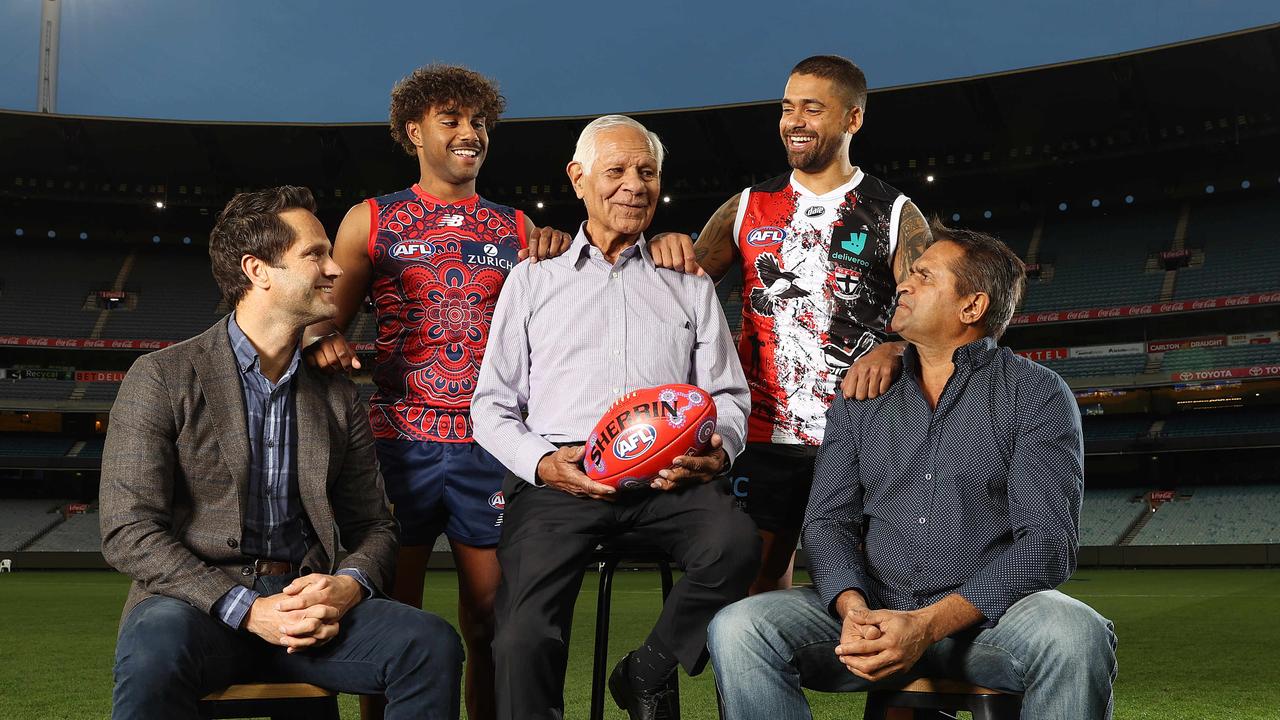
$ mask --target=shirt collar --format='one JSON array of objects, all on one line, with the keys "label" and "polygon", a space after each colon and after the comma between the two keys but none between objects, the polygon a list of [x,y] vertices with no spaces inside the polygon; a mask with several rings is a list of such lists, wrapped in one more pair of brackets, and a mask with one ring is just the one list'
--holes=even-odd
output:
[{"label": "shirt collar", "polygon": [[[244,375],[254,371],[261,375],[260,366],[260,358],[256,349],[237,323],[235,310],[230,315],[228,323],[228,335],[231,342],[239,371]],[[301,355],[300,343],[295,349],[288,368],[275,385],[279,386],[289,381],[299,366]]]},{"label": "shirt collar", "polygon": [[[956,367],[967,366],[973,369],[977,369],[989,363],[995,355],[998,348],[995,339],[989,336],[984,337],[956,348],[953,352],[952,360]],[[909,343],[903,355],[904,370],[910,370],[915,377],[919,375],[919,356],[915,346]]]},{"label": "shirt collar", "polygon": [[[562,259],[575,269],[581,269],[593,246],[585,232],[585,220],[580,226],[576,235],[568,250],[557,259]],[[646,237],[642,233],[636,243],[621,252],[618,258],[625,259],[639,253],[649,267],[656,268],[649,250]]]}]

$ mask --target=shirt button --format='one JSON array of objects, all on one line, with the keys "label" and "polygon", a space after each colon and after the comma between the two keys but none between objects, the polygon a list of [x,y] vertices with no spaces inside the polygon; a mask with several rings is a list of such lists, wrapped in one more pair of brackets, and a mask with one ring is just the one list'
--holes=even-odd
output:
[{"label": "shirt button", "polygon": [[613,272],[611,275],[612,278],[617,278],[619,277],[619,273],[617,272]]},{"label": "shirt button", "polygon": [[921,517],[917,520],[919,524],[926,524],[927,520],[925,517]]},{"label": "shirt button", "polygon": [[233,549],[237,548],[238,542],[233,538],[227,538],[227,546]]},{"label": "shirt button", "polygon": [[927,480],[932,480],[932,476],[933,477],[931,473],[926,473],[925,478]]},{"label": "shirt button", "polygon": [[249,576],[253,574],[253,568],[249,566],[244,566],[241,571],[243,576]]},{"label": "shirt button", "polygon": [[615,395],[619,394],[619,389],[615,387],[615,388],[612,389],[612,393]]}]

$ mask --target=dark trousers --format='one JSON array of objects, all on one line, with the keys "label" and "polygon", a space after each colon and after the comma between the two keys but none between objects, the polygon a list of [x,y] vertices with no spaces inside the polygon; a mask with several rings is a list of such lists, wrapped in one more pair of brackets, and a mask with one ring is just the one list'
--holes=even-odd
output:
[{"label": "dark trousers", "polygon": [[666,551],[686,572],[675,585],[653,630],[654,634],[692,676],[702,671],[707,659],[705,647],[708,623],[721,608],[745,596],[759,564],[760,542],[751,518],[734,508],[731,497],[719,483],[700,484],[669,492],[643,490],[622,493],[616,502],[578,498],[548,487],[538,488],[508,475],[504,527],[497,551],[503,574],[496,601],[495,667],[499,717],[511,720],[539,720],[563,717],[563,694],[573,610],[589,556],[601,541],[627,531]]},{"label": "dark trousers", "polygon": [[[198,718],[197,701],[208,692],[239,682],[306,682],[346,693],[387,695],[386,718],[424,718],[456,720],[459,716],[459,690],[463,652],[456,632],[443,619],[393,601],[373,598],[362,601],[341,619],[339,636],[319,647],[290,654],[244,630],[232,630],[215,617],[174,598],[159,596],[143,600],[126,617],[117,642],[113,718]],[[293,577],[259,577],[254,589],[265,595],[278,593]]]}]

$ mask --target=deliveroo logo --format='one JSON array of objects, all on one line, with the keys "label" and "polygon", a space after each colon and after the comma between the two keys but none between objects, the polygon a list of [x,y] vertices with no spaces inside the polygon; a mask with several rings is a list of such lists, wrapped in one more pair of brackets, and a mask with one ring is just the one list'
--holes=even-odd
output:
[{"label": "deliveroo logo", "polygon": [[842,249],[855,255],[860,255],[865,247],[867,236],[867,232],[850,233],[849,238],[842,240],[841,245]]}]

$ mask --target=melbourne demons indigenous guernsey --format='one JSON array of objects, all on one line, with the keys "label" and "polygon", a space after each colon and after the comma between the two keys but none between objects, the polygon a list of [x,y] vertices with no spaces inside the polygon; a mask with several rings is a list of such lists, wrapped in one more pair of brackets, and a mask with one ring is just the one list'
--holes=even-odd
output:
[{"label": "melbourne demons indigenous guernsey", "polygon": [[752,409],[748,425],[748,442],[818,445],[823,441],[826,414],[842,376],[853,362],[885,339],[897,284],[892,267],[901,210],[908,198],[881,181],[858,170],[849,182],[819,197],[785,174],[742,191],[734,227],[734,239],[743,259],[742,326],[739,355],[751,389]]},{"label": "melbourne demons indigenous guernsey", "polygon": [[472,440],[470,406],[483,357],[494,310],[502,285],[526,242],[523,212],[474,197],[449,204],[428,194],[416,184],[407,190],[368,200],[372,216],[368,250],[373,266],[372,296],[377,318],[376,362],[373,375],[377,389],[371,400],[371,421],[375,438],[464,443]]}]

